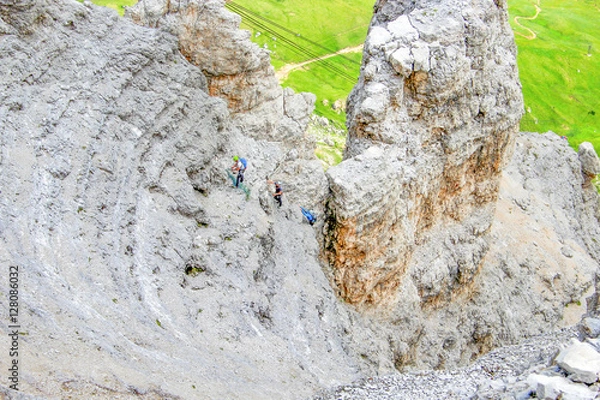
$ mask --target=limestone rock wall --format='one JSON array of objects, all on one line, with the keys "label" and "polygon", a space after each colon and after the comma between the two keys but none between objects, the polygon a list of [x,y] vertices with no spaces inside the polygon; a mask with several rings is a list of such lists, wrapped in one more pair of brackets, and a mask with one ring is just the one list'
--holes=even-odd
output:
[{"label": "limestone rock wall", "polygon": [[241,18],[225,9],[223,0],[188,0],[175,2],[166,0],[141,0],[133,7],[127,9],[126,15],[136,23],[166,31],[177,36],[179,49],[189,62],[197,66],[206,77],[209,95],[225,99],[231,114],[230,125],[244,137],[278,143],[278,151],[270,153],[263,167],[259,159],[264,157],[249,150],[254,146],[242,142],[231,144],[235,151],[252,159],[253,167],[264,169],[263,180],[258,183],[264,193],[266,189],[264,177],[284,182],[286,192],[294,201],[313,209],[321,216],[326,192],[326,181],[320,164],[314,155],[315,141],[304,134],[314,107],[315,95],[308,93],[295,94],[292,89],[284,89],[279,85],[267,50],[260,48],[249,40],[250,33],[239,29]]},{"label": "limestone rock wall", "polygon": [[[349,135],[344,162],[327,171],[331,192],[324,250],[330,265],[329,275],[337,294],[372,321],[374,335],[353,331],[359,351],[369,355],[369,361],[380,369],[426,367],[447,368],[470,362],[495,347],[563,325],[575,324],[586,311],[586,304],[593,301],[598,269],[598,202],[597,191],[589,184],[594,163],[584,145],[578,155],[555,135],[524,135],[513,158],[522,103],[513,43],[504,2],[423,2],[379,1],[367,39],[360,79],[348,101]],[[374,338],[388,337],[387,347]],[[376,354],[366,352],[368,347],[379,348]]]},{"label": "limestone rock wall", "polygon": [[[391,297],[379,302],[377,307],[359,308],[370,329],[357,328],[350,331],[358,353],[367,355],[364,368],[373,368],[380,373],[397,369],[401,371],[430,368],[449,369],[468,364],[496,347],[518,343],[526,338],[577,324],[586,313],[594,311],[598,304],[596,285],[600,271],[598,259],[600,224],[598,210],[600,198],[595,188],[589,186],[583,173],[586,165],[566,141],[554,134],[522,133],[517,136],[513,158],[505,168],[500,179],[498,199],[492,215],[487,217],[491,223],[488,233],[471,242],[478,245],[481,253],[470,253],[474,247],[464,240],[472,234],[473,225],[454,225],[452,235],[444,235],[443,231],[429,233],[434,245],[415,246],[413,256]],[[466,284],[457,283],[458,289],[448,294],[448,276],[459,276],[473,257],[482,257],[478,268]],[[379,171],[378,164],[384,158],[370,150],[355,158],[344,162],[358,174],[361,160],[369,171]],[[374,179],[358,178],[349,182],[369,182],[376,210],[380,207],[376,196],[383,197],[383,189],[376,184],[377,174]],[[422,287],[432,292],[447,293],[451,301],[424,301]],[[396,251],[390,247],[385,250],[387,255]]]},{"label": "limestone rock wall", "polygon": [[144,0],[127,9],[128,16],[135,22],[145,26],[166,28],[179,37],[179,44],[182,54],[192,63],[200,68],[207,77],[210,94],[227,100],[229,108],[234,112],[248,111],[265,101],[281,97],[281,90],[275,77],[268,53],[249,41],[249,32],[238,29],[242,18],[224,9],[225,0],[188,0],[184,1]]},{"label": "limestone rock wall", "polygon": [[[314,106],[314,94],[295,94],[291,91],[282,89],[279,85],[270,62],[269,52],[250,41],[250,32],[239,29],[241,18],[225,9],[223,0],[188,0],[175,2],[166,0],[141,0],[133,7],[127,9],[127,16],[139,24],[166,30],[178,36],[180,51],[191,63],[199,67],[206,77],[210,94],[224,99],[228,103],[228,107],[243,128],[245,135],[275,139],[303,134]],[[260,118],[251,118],[247,116],[260,116]]]},{"label": "limestone rock wall", "polygon": [[[498,169],[509,152],[486,147],[491,141],[510,149],[512,128],[518,114],[512,92],[519,85],[507,78],[515,60],[483,51],[482,67],[462,70],[492,81],[460,80],[458,89],[432,69],[426,80],[407,78],[390,65],[371,31],[363,78],[353,95],[355,124],[346,161],[325,176],[304,131],[314,98],[248,78],[261,75],[264,55],[241,34],[230,31],[236,20],[214,1],[144,1],[129,14],[143,27],[100,7],[71,0],[0,0],[0,268],[20,267],[21,378],[22,398],[161,398],[305,398],[320,389],[347,383],[359,377],[413,368],[450,368],[468,363],[494,347],[576,322],[588,307],[597,308],[597,296],[592,293],[598,269],[598,194],[589,183],[598,169],[597,157],[584,145],[577,155],[556,135],[521,134],[514,154],[498,185]],[[466,33],[482,18],[490,49],[505,40],[492,28],[502,9],[488,3],[458,13],[449,2],[419,16],[464,15]],[[246,177],[251,197],[233,189],[225,173],[234,153],[248,157],[250,164]],[[422,6],[380,1],[374,25],[385,26]],[[329,231],[304,223],[298,205],[309,206],[322,218],[322,203],[331,189]],[[240,84],[245,106],[211,90],[211,79],[221,74]],[[265,176],[284,181],[284,207],[276,209],[265,182]],[[239,53],[231,59],[213,43],[216,37],[231,37]],[[336,269],[322,271],[321,256],[323,231]],[[8,320],[5,307],[0,312],[0,349],[8,349]],[[507,104],[484,108],[486,91]],[[386,95],[401,88],[403,102],[385,103]],[[335,277],[345,304],[333,292],[326,273]],[[473,114],[458,107],[473,102],[480,105],[474,123]],[[367,111],[384,105],[380,120],[370,120]],[[384,45],[400,50],[401,35]],[[0,292],[9,293],[8,280],[0,278]],[[451,74],[455,65],[446,59],[441,68]],[[483,74],[492,69],[507,81]],[[472,33],[465,48],[481,39]],[[7,370],[7,357],[0,357],[0,368]],[[197,44],[207,36],[209,50]],[[425,92],[412,92],[418,80]],[[448,131],[434,136],[438,124]],[[0,386],[0,394],[16,395]],[[432,25],[444,31],[446,22]]]},{"label": "limestone rock wall", "polygon": [[[522,110],[522,101],[515,57],[515,48],[504,2],[439,1],[423,3],[396,0],[378,2],[366,42],[360,78],[348,101],[349,138],[344,162],[328,172],[333,195],[329,205],[331,220],[328,252],[334,271],[334,280],[343,298],[356,305],[366,305],[392,301],[410,264],[427,271],[417,279],[419,295],[424,303],[448,302],[452,292],[472,282],[487,250],[483,236],[491,224],[501,168],[510,157]],[[426,261],[414,256],[419,250],[428,255]]]}]

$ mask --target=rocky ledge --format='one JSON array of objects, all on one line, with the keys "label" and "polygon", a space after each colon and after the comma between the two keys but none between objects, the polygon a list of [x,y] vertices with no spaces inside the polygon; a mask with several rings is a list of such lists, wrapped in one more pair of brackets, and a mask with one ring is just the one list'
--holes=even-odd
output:
[{"label": "rocky ledge", "polygon": [[572,328],[528,339],[518,345],[508,346],[494,350],[479,359],[471,366],[450,371],[418,371],[381,377],[369,377],[353,384],[326,391],[312,398],[312,400],[422,400],[430,399],[515,400],[537,399],[552,400],[560,399],[569,400],[592,400],[598,398],[600,391],[600,319],[587,316],[577,328]]}]

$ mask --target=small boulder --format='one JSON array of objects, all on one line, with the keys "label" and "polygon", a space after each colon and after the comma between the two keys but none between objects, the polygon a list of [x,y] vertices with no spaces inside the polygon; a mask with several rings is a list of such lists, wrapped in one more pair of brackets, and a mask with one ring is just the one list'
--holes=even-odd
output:
[{"label": "small boulder", "polygon": [[581,163],[581,168],[583,173],[589,176],[594,176],[600,173],[600,161],[596,153],[592,144],[588,142],[584,142],[580,144],[578,151],[578,156]]},{"label": "small boulder", "polygon": [[600,319],[596,318],[586,317],[588,318],[584,318],[581,324],[583,331],[588,337],[593,338],[598,338],[600,335]]},{"label": "small boulder", "polygon": [[582,400],[591,400],[595,398],[596,393],[585,386],[586,385],[576,384],[561,376],[549,376],[533,374],[528,377],[527,382],[535,391],[536,398],[552,400],[557,399]]},{"label": "small boulder", "polygon": [[582,343],[573,338],[571,345],[561,351],[557,357],[556,361],[558,365],[569,374],[569,378],[576,382],[583,382],[589,384],[596,382],[600,375],[600,354],[596,351],[594,347],[586,343]]}]

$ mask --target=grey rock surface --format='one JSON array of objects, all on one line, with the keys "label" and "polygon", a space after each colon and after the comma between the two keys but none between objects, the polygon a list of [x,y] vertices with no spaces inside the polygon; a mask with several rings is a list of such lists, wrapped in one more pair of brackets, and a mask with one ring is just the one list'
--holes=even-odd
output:
[{"label": "grey rock surface", "polygon": [[568,347],[562,350],[558,355],[556,359],[556,363],[569,374],[570,379],[576,382],[580,382],[592,384],[599,380],[600,376],[600,354],[590,344],[582,343],[577,340],[573,340]]},{"label": "grey rock surface", "polygon": [[581,326],[583,331],[585,335],[589,337],[596,337],[600,336],[600,319],[596,318],[587,317],[582,320]]},{"label": "grey rock surface", "polygon": [[592,177],[600,173],[600,161],[596,153],[592,144],[588,142],[584,142],[579,145],[578,153],[582,166],[582,172],[588,176]]},{"label": "grey rock surface", "polygon": [[[566,376],[568,372],[561,369],[553,359],[559,348],[582,344],[574,337],[576,333],[574,329],[565,329],[529,338],[518,345],[507,346],[494,350],[483,356],[470,366],[449,371],[417,371],[378,377],[370,377],[354,383],[325,391],[313,397],[313,400],[343,399],[348,400],[388,400],[455,399],[498,400],[552,399],[591,400],[600,397],[600,384],[589,385],[573,380],[573,376]],[[592,353],[594,357],[600,354],[594,350],[572,357],[579,362],[584,362]]]},{"label": "grey rock surface", "polygon": [[[301,165],[312,142],[304,138],[300,122],[287,128],[292,137],[275,142],[242,134],[223,100],[210,96],[206,76],[180,54],[178,38],[166,30],[137,26],[107,9],[71,1],[4,1],[0,1],[0,17],[11,33],[0,36],[0,260],[3,270],[16,265],[20,270],[21,392],[40,397],[117,398],[298,398],[359,373],[341,334],[350,321],[331,290],[318,261],[317,228],[304,223],[297,205],[318,206],[324,195],[324,175],[316,157]],[[250,159],[245,181],[251,189],[250,200],[232,186],[225,172],[236,152]],[[280,98],[282,114],[286,103],[291,122],[311,112],[303,96],[285,92]],[[267,191],[265,175],[281,177],[286,187],[283,209],[276,209]],[[301,182],[311,175],[311,184],[293,186],[286,173]],[[0,326],[5,334],[9,329],[4,306]],[[0,291],[8,294],[8,279],[1,280]],[[278,162],[293,169],[274,173]],[[3,333],[0,348],[8,348],[8,337]],[[0,368],[7,369],[8,357],[1,357]],[[272,119],[282,115],[274,108]]]},{"label": "grey rock surface", "polygon": [[[516,63],[516,50],[508,22],[505,2],[436,1],[425,3],[395,0],[378,2],[365,44],[360,78],[348,100],[348,139],[344,162],[328,171],[332,194],[328,212],[336,219],[328,231],[328,255],[334,270],[334,280],[341,297],[360,308],[387,307],[407,280],[414,282],[421,302],[426,306],[446,303],[459,291],[472,282],[487,251],[484,235],[490,227],[497,195],[501,168],[511,156],[522,108],[522,98]],[[411,269],[420,271],[411,276]]]},{"label": "grey rock surface", "polygon": [[[413,255],[401,281],[389,287],[398,295],[383,300],[389,307],[360,313],[337,297],[331,282],[335,274],[322,259],[324,204],[331,188],[313,152],[314,140],[304,133],[315,97],[248,81],[249,107],[232,107],[232,101],[211,91],[211,77],[260,70],[264,56],[241,35],[230,31],[237,21],[217,1],[143,2],[139,26],[109,10],[71,0],[0,0],[0,267],[19,267],[21,394],[0,385],[0,393],[8,398],[297,399],[362,378],[407,370],[405,384],[422,393],[463,398],[486,382],[490,394],[514,384],[527,391],[524,381],[493,382],[489,376],[527,370],[556,349],[552,344],[568,333],[552,329],[576,324],[588,310],[599,311],[594,281],[598,272],[598,193],[586,184],[579,156],[555,135],[522,134],[517,140],[515,154],[501,179],[497,204],[486,198],[485,207],[438,229],[433,225],[413,246],[388,246],[384,258],[399,257],[407,248]],[[394,189],[407,188],[432,158],[422,160],[397,146],[377,143],[344,163],[351,175],[334,168],[329,175],[332,190],[351,212],[361,209],[363,231],[377,229],[381,215],[392,220],[397,217],[386,205],[384,180]],[[205,35],[231,37],[245,56],[225,59],[219,49],[181,48],[182,42]],[[234,153],[248,158],[248,196],[233,188],[226,172]],[[389,90],[382,81],[364,90],[374,100],[363,108],[377,117]],[[438,72],[424,61],[425,49],[417,46],[408,55],[396,54],[397,68],[411,56],[418,71]],[[265,177],[284,181],[284,207],[276,208]],[[380,3],[377,24],[398,19],[399,2]],[[524,354],[491,350],[546,332],[548,337],[524,344]],[[320,222],[312,227],[302,220],[298,205],[316,210]],[[7,309],[2,307],[0,350],[9,346]],[[396,44],[409,28],[399,20],[388,28]],[[364,69],[376,80],[382,72],[369,63]],[[373,30],[373,43],[386,41],[386,33]],[[496,62],[508,73],[512,62],[509,56]],[[431,38],[428,25],[418,26],[423,41]],[[0,293],[9,293],[8,279],[0,279]],[[409,149],[417,151],[424,142],[413,138]],[[8,368],[9,358],[0,357],[0,370]],[[477,359],[487,353],[487,372]],[[364,187],[372,210],[365,213]],[[510,130],[515,116],[509,112],[506,129]],[[181,34],[181,23],[189,29],[190,37]],[[457,386],[446,384],[458,376]],[[418,370],[434,367],[445,371]]]},{"label": "grey rock surface", "polygon": [[365,315],[374,316],[379,329],[389,337],[388,356],[370,361],[381,369],[425,367],[446,368],[467,363],[502,343],[507,344],[554,327],[577,323],[586,309],[587,299],[593,296],[598,266],[598,194],[582,178],[582,165],[576,153],[553,133],[539,139],[527,134],[520,137],[512,158],[522,106],[512,35],[507,19],[506,2],[436,2],[379,1],[366,42],[360,79],[348,101],[349,138],[344,161],[327,171],[332,196],[327,209],[331,222],[326,228],[326,252],[331,268],[330,277],[338,294]]},{"label": "grey rock surface", "polygon": [[556,399],[585,400],[592,400],[596,397],[596,393],[584,386],[575,384],[569,380],[560,376],[556,376],[550,377],[542,375],[532,375],[529,379],[530,385],[535,387],[536,398],[552,400]]},{"label": "grey rock surface", "polygon": [[[453,296],[451,302],[428,306],[422,304],[418,284],[429,280],[432,288],[441,287],[453,263],[442,258],[443,251],[451,251],[458,257],[468,257],[470,253],[459,245],[461,238],[458,234],[451,240],[437,240],[438,247],[416,252],[414,258],[423,263],[423,267],[409,266],[394,304],[383,312],[367,312],[363,314],[372,317],[375,334],[360,337],[353,332],[356,343],[374,343],[369,338],[388,336],[390,343],[379,347],[380,358],[366,359],[372,371],[384,373],[398,367],[401,371],[431,368],[452,368],[468,364],[497,346],[517,343],[522,340],[557,328],[576,325],[589,310],[596,295],[595,284],[599,270],[598,251],[599,223],[597,218],[598,196],[594,188],[584,187],[580,163],[576,153],[556,134],[521,133],[517,138],[513,159],[502,174],[492,225],[482,246],[487,252],[471,283],[465,286]],[[371,149],[360,156],[365,163],[387,162]],[[567,245],[572,249],[572,257],[566,257],[561,249]],[[470,234],[469,225],[465,224],[461,233],[462,237]],[[361,161],[347,160],[349,167]],[[362,351],[366,354],[369,346],[365,344]],[[373,185],[372,194],[382,193],[377,191]],[[465,264],[458,263],[457,272]],[[373,174],[383,169],[375,167]],[[355,177],[365,182],[370,179]]]},{"label": "grey rock surface", "polygon": [[235,112],[247,111],[265,102],[280,98],[282,90],[275,77],[268,52],[250,41],[250,32],[238,29],[242,18],[224,8],[225,0],[187,0],[174,2],[165,0],[141,0],[134,6],[127,9],[127,15],[135,22],[141,25],[167,30],[179,37],[179,46],[182,53],[191,63],[198,66],[207,77],[210,93],[227,100],[229,108]]},{"label": "grey rock surface", "polygon": [[[240,17],[224,8],[225,0],[188,0],[175,2],[164,0],[141,0],[126,13],[135,23],[161,29],[177,36],[180,52],[206,76],[209,94],[226,100],[230,113],[230,129],[238,131],[242,137],[276,144],[271,152],[260,149],[250,152],[254,146],[243,139],[238,142],[233,141],[229,144],[238,152],[246,152],[254,161],[252,169],[258,167],[262,176],[285,182],[287,196],[291,201],[312,209],[319,215],[323,215],[323,205],[327,191],[326,182],[321,165],[314,155],[315,142],[304,134],[314,107],[315,95],[308,93],[295,94],[291,89],[279,86],[268,52],[250,41],[248,31],[239,30]],[[264,181],[260,183],[262,191],[266,190]]]}]

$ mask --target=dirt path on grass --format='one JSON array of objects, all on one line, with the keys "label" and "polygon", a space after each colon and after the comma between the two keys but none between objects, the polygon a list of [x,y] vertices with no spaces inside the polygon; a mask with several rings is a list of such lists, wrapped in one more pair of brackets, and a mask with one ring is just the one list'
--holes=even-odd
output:
[{"label": "dirt path on grass", "polygon": [[520,19],[527,20],[533,20],[537,18],[542,9],[541,9],[539,5],[541,0],[537,0],[535,5],[534,6],[536,10],[536,12],[534,16],[530,17],[519,17],[521,16],[514,17],[514,23],[521,28],[526,31],[528,31],[528,34],[524,34],[517,31],[515,31],[515,34],[519,35],[529,40],[533,40],[537,37],[534,31],[522,25],[519,21]]},{"label": "dirt path on grass", "polygon": [[363,44],[353,47],[348,47],[340,50],[336,52],[311,59],[305,61],[300,63],[294,64],[287,64],[280,69],[276,72],[276,76],[280,82],[286,79],[290,72],[294,70],[305,66],[311,63],[327,59],[341,54],[354,53],[362,51],[363,47]]}]

